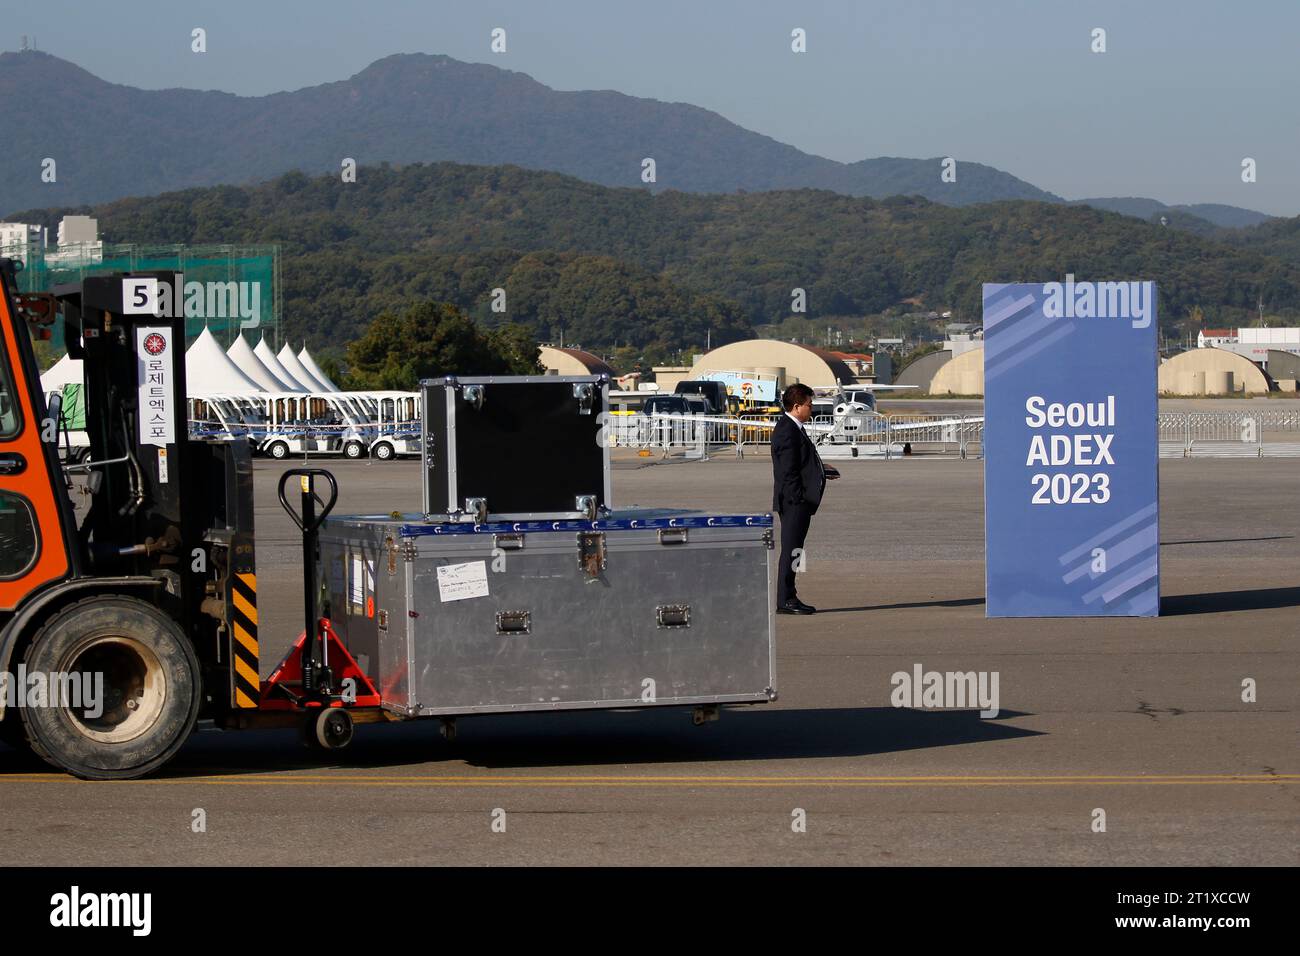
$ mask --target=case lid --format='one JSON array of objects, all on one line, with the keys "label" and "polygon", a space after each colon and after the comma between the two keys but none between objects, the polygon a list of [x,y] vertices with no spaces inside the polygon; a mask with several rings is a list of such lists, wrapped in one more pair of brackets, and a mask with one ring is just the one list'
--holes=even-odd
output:
[{"label": "case lid", "polygon": [[512,532],[587,531],[630,530],[674,528],[729,528],[742,527],[769,528],[773,526],[772,514],[723,515],[668,509],[623,509],[597,520],[572,519],[550,520],[500,521],[477,524],[466,522],[429,522],[420,514],[331,516],[325,523],[326,529],[349,525],[387,526],[395,529],[402,538],[413,538],[431,535],[495,534]]},{"label": "case lid", "polygon": [[416,522],[401,524],[399,534],[406,539],[428,535],[469,534],[490,534],[520,532],[637,530],[671,528],[744,527],[766,528],[774,525],[771,514],[751,515],[678,515],[668,512],[662,516],[642,517],[616,516],[592,521],[577,519],[546,521],[488,522],[483,524],[461,523]]}]

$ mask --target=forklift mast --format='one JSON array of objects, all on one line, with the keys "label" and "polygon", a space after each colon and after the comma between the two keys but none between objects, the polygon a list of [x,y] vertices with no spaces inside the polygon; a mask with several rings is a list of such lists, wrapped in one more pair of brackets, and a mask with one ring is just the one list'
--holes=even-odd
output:
[{"label": "forklift mast", "polygon": [[[170,273],[86,278],[79,286],[54,290],[63,305],[64,330],[71,358],[84,360],[86,391],[86,419],[91,461],[106,463],[91,470],[92,506],[82,527],[82,539],[88,547],[91,568],[99,575],[121,574],[158,575],[168,579],[170,593],[184,593],[187,574],[181,574],[184,546],[195,542],[196,528],[207,517],[194,501],[181,501],[187,473],[193,470],[195,452],[189,447],[184,354],[184,319],[160,308],[153,315],[160,281],[172,282]],[[144,291],[142,311],[135,312],[129,299]]]}]

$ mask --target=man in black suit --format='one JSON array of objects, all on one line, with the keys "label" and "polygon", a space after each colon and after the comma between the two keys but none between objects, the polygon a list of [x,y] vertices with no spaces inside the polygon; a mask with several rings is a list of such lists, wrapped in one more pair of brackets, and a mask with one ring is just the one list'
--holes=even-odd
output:
[{"label": "man in black suit", "polygon": [[774,478],[773,510],[780,517],[781,551],[778,576],[777,613],[812,614],[816,609],[799,600],[796,593],[795,576],[796,561],[802,566],[804,544],[811,520],[821,502],[827,480],[840,477],[833,467],[823,465],[820,455],[802,426],[812,419],[812,389],[805,384],[793,384],[785,389],[781,399],[785,413],[774,427],[771,444]]}]

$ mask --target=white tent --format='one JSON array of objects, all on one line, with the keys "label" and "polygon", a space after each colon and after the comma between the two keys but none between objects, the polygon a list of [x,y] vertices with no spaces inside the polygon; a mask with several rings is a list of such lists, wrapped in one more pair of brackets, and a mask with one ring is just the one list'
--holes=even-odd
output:
[{"label": "white tent", "polygon": [[263,337],[253,350],[254,354],[273,375],[277,378],[293,386],[290,391],[311,391],[308,387],[296,379],[280,362]]},{"label": "white tent", "polygon": [[316,379],[300,362],[287,343],[276,356],[280,363],[291,375],[293,379],[304,385],[309,392],[324,392],[335,391]]},{"label": "white tent", "polygon": [[298,354],[298,359],[306,370],[310,374],[318,381],[325,385],[329,391],[342,391],[318,366],[304,344],[303,348]]},{"label": "white tent", "polygon": [[186,351],[186,366],[187,390],[192,395],[219,393],[257,393],[265,390],[243,373],[219,346],[209,329],[205,329]]},{"label": "white tent", "polygon": [[242,335],[237,337],[226,354],[242,372],[265,390],[272,392],[293,392],[300,391],[298,386],[280,378],[261,361]]},{"label": "white tent", "polygon": [[84,384],[84,364],[82,360],[75,360],[66,354],[41,376],[42,391],[46,394],[61,390],[65,384]]}]

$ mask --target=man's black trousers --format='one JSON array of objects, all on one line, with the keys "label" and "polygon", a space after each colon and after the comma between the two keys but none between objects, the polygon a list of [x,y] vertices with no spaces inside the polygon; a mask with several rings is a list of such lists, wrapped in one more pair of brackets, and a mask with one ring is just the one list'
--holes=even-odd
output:
[{"label": "man's black trousers", "polygon": [[[794,566],[798,557],[794,553],[798,548],[803,550],[813,511],[808,505],[791,505],[779,512],[780,521],[781,553],[778,570],[777,591],[777,605],[780,606],[797,598]],[[806,568],[806,556],[803,563]]]}]

